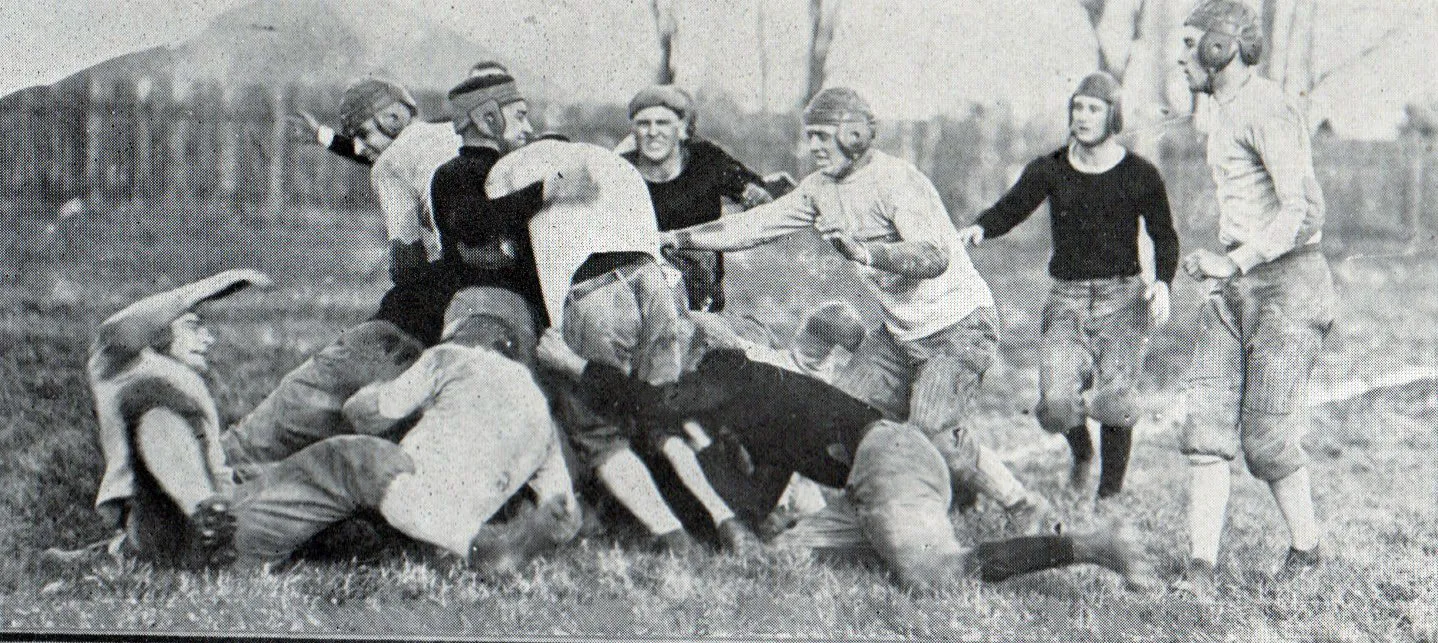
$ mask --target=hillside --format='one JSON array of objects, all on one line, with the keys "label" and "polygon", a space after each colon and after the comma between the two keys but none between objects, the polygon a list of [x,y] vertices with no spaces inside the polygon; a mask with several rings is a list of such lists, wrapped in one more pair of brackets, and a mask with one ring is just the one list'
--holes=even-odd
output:
[{"label": "hillside", "polygon": [[[119,56],[72,75],[61,83],[148,74],[171,76],[182,83],[215,79],[235,88],[255,84],[337,86],[366,74],[379,74],[401,80],[416,90],[444,90],[453,85],[475,61],[499,58],[494,51],[425,16],[400,9],[387,0],[256,0],[218,15],[204,31],[176,46],[152,48]],[[506,64],[523,76],[522,67],[506,60]]]}]

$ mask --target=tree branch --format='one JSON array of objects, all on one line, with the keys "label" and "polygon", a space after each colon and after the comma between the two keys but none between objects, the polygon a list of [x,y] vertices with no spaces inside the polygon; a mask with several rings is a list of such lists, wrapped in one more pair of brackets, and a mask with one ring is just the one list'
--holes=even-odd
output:
[{"label": "tree branch", "polygon": [[1360,50],[1355,56],[1321,73],[1315,75],[1313,83],[1309,87],[1310,94],[1335,73],[1343,70],[1361,62],[1390,44],[1389,38],[1401,30],[1396,26],[1390,28],[1377,38],[1373,44]]}]

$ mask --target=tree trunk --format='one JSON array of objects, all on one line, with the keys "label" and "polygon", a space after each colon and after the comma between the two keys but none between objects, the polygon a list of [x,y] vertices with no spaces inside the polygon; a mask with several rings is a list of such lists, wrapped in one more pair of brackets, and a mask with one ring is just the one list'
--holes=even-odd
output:
[{"label": "tree trunk", "polygon": [[1431,138],[1415,132],[1405,133],[1402,147],[1408,160],[1408,177],[1404,206],[1404,222],[1409,238],[1406,254],[1413,254],[1424,248],[1431,248],[1432,239],[1423,217],[1428,150]]},{"label": "tree trunk", "polygon": [[770,71],[766,30],[767,14],[766,8],[767,0],[756,0],[757,4],[756,19],[756,34],[760,83],[759,81],[758,94],[760,111],[768,112],[768,88]]},{"label": "tree trunk", "polygon": [[841,0],[810,0],[809,9],[811,24],[811,38],[808,59],[807,86],[804,98],[805,104],[822,89],[825,81],[825,66],[834,34]]},{"label": "tree trunk", "polygon": [[673,42],[678,29],[677,22],[677,7],[674,0],[652,0],[651,7],[655,21],[660,55],[655,81],[659,84],[673,84],[677,78],[673,65]]}]

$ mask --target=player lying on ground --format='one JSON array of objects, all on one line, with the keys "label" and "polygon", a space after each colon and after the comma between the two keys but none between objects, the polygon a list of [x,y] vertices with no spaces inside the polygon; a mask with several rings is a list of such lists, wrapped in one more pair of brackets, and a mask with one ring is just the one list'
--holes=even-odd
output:
[{"label": "player lying on ground", "polygon": [[[664,277],[659,278],[662,304],[651,309],[640,309],[634,290],[652,285],[633,277],[630,258],[658,255],[657,224],[643,177],[628,163],[605,148],[579,143],[543,140],[507,156],[496,165],[488,182],[488,193],[498,196],[510,194],[546,175],[557,177],[548,183],[544,207],[528,224],[548,313],[559,327],[583,327],[592,331],[578,347],[593,359],[600,359],[654,383],[667,383],[678,376],[684,338],[673,332],[670,320],[677,316],[675,299],[684,297]],[[632,514],[662,548],[686,548],[691,545],[690,532],[700,537],[713,533],[724,547],[742,550],[758,543],[713,490],[692,451],[682,444],[654,445],[631,443],[625,426],[609,420],[589,421],[583,403],[566,394],[558,395],[567,406],[561,419],[583,469],[592,472],[604,489]],[[701,519],[685,521],[669,501],[690,498],[700,500],[704,506],[686,516]],[[552,382],[554,391],[563,391],[565,386]]]},{"label": "player lying on ground", "polygon": [[818,170],[806,177],[792,193],[735,217],[663,234],[665,246],[721,251],[751,248],[801,230],[815,230],[856,266],[860,277],[886,313],[883,328],[867,337],[850,365],[835,381],[835,386],[883,410],[890,418],[908,421],[930,435],[966,487],[979,489],[1002,504],[1018,524],[1047,523],[1048,502],[1026,490],[1001,461],[975,443],[970,408],[997,344],[998,320],[990,290],[972,264],[939,196],[929,179],[911,164],[873,148],[876,119],[866,101],[850,88],[827,88],[816,95],[804,111],[805,136]]},{"label": "player lying on ground", "polygon": [[683,436],[686,420],[729,433],[743,445],[753,463],[798,472],[826,486],[844,489],[846,495],[779,536],[776,545],[849,555],[865,549],[877,553],[906,587],[931,588],[966,575],[995,581],[1019,574],[1079,563],[1099,564],[1121,574],[1130,588],[1143,589],[1152,585],[1152,573],[1133,545],[1112,533],[1027,536],[965,548],[958,543],[949,519],[951,488],[948,465],[929,439],[914,426],[885,420],[877,410],[812,377],[748,359],[740,349],[720,349],[707,352],[698,364],[673,384],[656,387],[608,365],[588,361],[573,352],[559,334],[550,330],[540,341],[539,358],[575,378],[596,407],[618,416],[635,418],[650,430]]},{"label": "player lying on ground", "polygon": [[[196,306],[251,285],[269,285],[267,276],[237,269],[135,302],[99,327],[88,366],[106,467],[95,505],[125,533],[119,551],[162,564],[201,567],[240,562],[251,565],[280,563],[321,530],[360,511],[374,511],[402,531],[470,559],[471,563],[508,569],[543,548],[568,540],[577,528],[577,514],[546,403],[524,367],[496,351],[532,351],[500,316],[480,310],[455,313],[451,343],[426,354],[393,390],[375,391],[372,415],[363,399],[356,403],[356,417],[388,416],[397,407],[410,403],[444,411],[466,403],[506,409],[504,417],[467,416],[460,425],[452,414],[437,413],[401,446],[367,434],[325,438],[277,462],[233,468],[220,448],[218,413],[201,373],[209,369],[207,354],[215,339],[195,311]],[[465,490],[488,485],[487,494],[496,494],[495,478],[504,478],[510,491],[527,482],[533,487],[541,505],[503,526],[484,526],[495,500],[486,494],[453,493],[454,472],[469,475]],[[453,393],[422,387],[426,375],[458,383]],[[433,511],[433,489],[444,487],[448,511]],[[503,467],[488,459],[498,450],[506,454]],[[517,439],[496,442],[501,433]],[[445,460],[429,456],[444,451]]]},{"label": "player lying on ground", "polygon": [[[664,270],[649,254],[633,252],[594,255],[577,273],[565,309],[562,337],[568,346],[587,361],[608,366],[655,386],[674,382],[698,365],[712,348],[744,348],[720,320],[707,313],[689,313],[681,295],[666,278]],[[966,458],[945,457],[949,480],[974,476],[973,465],[965,466]],[[643,376],[635,360],[640,356],[672,373],[664,380]],[[1031,521],[1014,525],[1016,532],[1028,534],[1052,533],[1044,522]],[[723,498],[732,506],[744,506],[753,501],[745,496],[757,490],[740,488],[734,490],[742,495]],[[944,431],[931,438],[940,452],[953,446],[953,439]],[[639,437],[651,441],[663,441],[663,434],[644,431],[641,421]],[[635,419],[621,414],[620,426],[635,426]],[[994,453],[973,443],[974,448],[997,460]],[[791,361],[811,361],[796,352]],[[696,326],[695,317],[708,320]],[[618,265],[607,272],[598,269]]]}]

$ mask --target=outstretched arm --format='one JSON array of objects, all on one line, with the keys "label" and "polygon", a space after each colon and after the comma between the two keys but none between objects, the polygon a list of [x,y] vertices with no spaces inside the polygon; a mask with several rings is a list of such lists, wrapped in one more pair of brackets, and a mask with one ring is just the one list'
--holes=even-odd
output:
[{"label": "outstretched arm", "polygon": [[266,289],[274,283],[263,273],[250,269],[234,269],[217,274],[162,293],[152,295],[130,305],[103,322],[99,331],[102,344],[125,351],[136,352],[148,346],[154,334],[187,311],[204,301],[225,297],[250,285]]},{"label": "outstretched arm", "polygon": [[708,223],[673,232],[661,233],[662,244],[675,247],[720,251],[742,250],[758,246],[778,238],[812,226],[817,213],[802,186],[786,196],[770,203],[753,208],[742,215],[727,217]]},{"label": "outstretched arm", "polygon": [[340,135],[331,127],[321,124],[313,115],[306,111],[298,111],[297,117],[307,132],[318,144],[334,154],[365,166],[373,166],[373,161],[359,153],[359,147],[356,140],[352,137]]},{"label": "outstretched arm", "polygon": [[983,234],[981,238],[992,238],[1002,236],[1029,217],[1048,196],[1048,167],[1046,158],[1042,157],[1028,164],[1015,184],[991,207],[980,214],[974,225],[981,227]]}]

